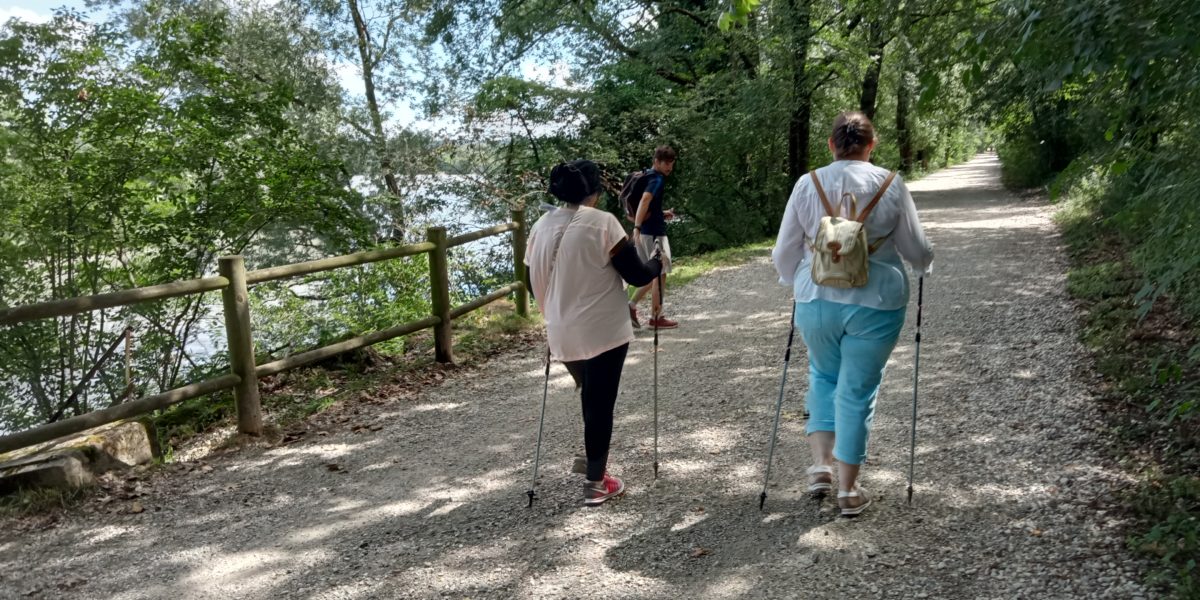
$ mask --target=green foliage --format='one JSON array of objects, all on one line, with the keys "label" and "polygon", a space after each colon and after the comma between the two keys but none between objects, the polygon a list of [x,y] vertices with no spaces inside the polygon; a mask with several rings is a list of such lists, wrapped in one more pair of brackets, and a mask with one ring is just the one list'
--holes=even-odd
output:
[{"label": "green foliage", "polygon": [[[1034,5],[1015,1],[997,3],[978,38],[966,44],[964,51],[979,63],[967,73],[970,80],[985,90],[980,101],[1004,116],[997,124],[1004,138],[1000,148],[1007,183],[1015,187],[1042,185],[1075,161],[1112,166],[1111,189],[1099,207],[1099,217],[1112,220],[1124,238],[1135,245],[1136,266],[1149,277],[1142,299],[1153,299],[1166,290],[1176,292],[1182,298],[1192,298],[1185,285],[1196,283],[1197,263],[1183,258],[1195,255],[1194,203],[1187,199],[1199,185],[1190,165],[1178,158],[1196,153],[1194,111],[1200,90],[1199,12],[1178,3],[1152,2],[1136,6],[1114,0],[1087,2],[1061,0]],[[1195,316],[1198,305],[1188,301],[1188,314]]]},{"label": "green foliage", "polygon": [[[1089,303],[1083,338],[1101,355],[1100,370],[1155,414],[1168,420],[1196,418],[1200,413],[1196,406],[1194,389],[1168,373],[1200,365],[1186,346],[1157,344],[1153,341],[1164,339],[1155,329],[1162,326],[1162,316],[1154,312],[1153,288],[1147,291],[1145,269],[1155,267],[1153,262],[1144,260],[1138,244],[1126,238],[1122,219],[1104,218],[1105,206],[1116,198],[1126,198],[1126,190],[1120,186],[1121,176],[1114,176],[1110,168],[1082,163],[1063,172],[1052,188],[1060,202],[1058,221],[1079,265],[1068,273],[1068,289],[1074,296]],[[1170,244],[1170,240],[1157,238],[1153,231],[1146,231],[1153,243]],[[1181,298],[1175,305],[1187,308],[1189,298]]]},{"label": "green foliage", "polygon": [[[1013,53],[1010,60],[993,55],[981,61],[988,66],[970,77],[993,84],[985,101],[1002,109],[1003,118],[997,125],[1005,139],[1000,147],[1007,183],[1014,186],[1040,185],[1053,179],[1052,194],[1066,203],[1062,220],[1080,247],[1101,233],[1125,254],[1116,260],[1127,273],[1139,273],[1140,281],[1129,283],[1129,276],[1121,277],[1122,289],[1112,290],[1114,298],[1128,296],[1139,328],[1151,314],[1158,298],[1172,297],[1188,322],[1200,316],[1200,213],[1193,198],[1200,192],[1200,179],[1190,158],[1200,151],[1195,135],[1200,132],[1192,115],[1200,94],[1200,43],[1200,12],[1174,3],[1152,2],[1138,8],[1113,0],[1082,3],[1062,0],[1034,6],[1014,1],[997,4],[991,22],[974,46],[976,52],[988,44],[1005,46]],[[1191,415],[1194,405],[1186,401],[1159,403],[1165,406],[1188,407],[1179,416]],[[1118,337],[1136,329],[1128,325],[1116,331]],[[1073,286],[1086,296],[1097,291]],[[1137,293],[1127,293],[1123,286],[1132,285]],[[1088,270],[1077,278],[1087,280]]]},{"label": "green foliage", "polygon": [[[1085,304],[1082,338],[1095,355],[1097,369],[1112,384],[1111,390],[1125,405],[1139,407],[1130,419],[1120,419],[1129,445],[1150,445],[1152,452],[1161,456],[1162,474],[1147,478],[1132,502],[1145,527],[1130,538],[1130,546],[1148,554],[1157,564],[1149,579],[1172,590],[1175,597],[1193,597],[1197,589],[1194,560],[1200,526],[1195,473],[1200,445],[1195,426],[1200,412],[1200,380],[1196,379],[1200,357],[1192,332],[1180,331],[1187,320],[1147,295],[1145,270],[1157,264],[1145,257],[1163,256],[1143,251],[1141,244],[1158,243],[1177,249],[1179,241],[1160,237],[1154,228],[1142,222],[1144,238],[1129,238],[1129,228],[1138,226],[1140,219],[1114,218],[1138,203],[1127,182],[1128,173],[1087,157],[1078,161],[1059,175],[1051,189],[1060,204],[1058,219],[1077,265],[1068,275],[1068,290]],[[1189,307],[1190,298],[1178,297],[1175,307]]]},{"label": "green foliage", "polygon": [[1133,536],[1129,543],[1158,562],[1158,570],[1151,576],[1151,582],[1171,588],[1174,597],[1182,599],[1197,597],[1200,593],[1200,572],[1197,568],[1197,561],[1200,556],[1200,477],[1190,476],[1157,478],[1134,498],[1139,512],[1155,523],[1146,533]]},{"label": "green foliage", "polygon": [[729,9],[721,14],[718,21],[718,27],[723,31],[727,31],[733,27],[738,26],[744,26],[748,24],[750,15],[762,2],[762,0],[731,0]]},{"label": "green foliage", "polygon": [[[296,280],[286,280],[255,287],[251,295],[253,327],[256,345],[265,355],[261,360],[302,352],[349,337],[386,329],[427,316],[432,312],[427,293],[413,293],[429,288],[427,259],[422,255],[322,273]],[[403,350],[403,339],[387,343],[383,348]]]},{"label": "green foliage", "polygon": [[[493,35],[481,41],[469,11],[455,9],[455,19],[440,20],[440,33],[473,24],[476,36],[454,48],[460,65],[479,55],[478,47],[510,48],[522,55],[538,56],[538,43],[574,67],[565,83],[552,85],[489,72],[490,64],[479,69],[480,88],[470,108],[471,119],[508,117],[508,140],[492,138],[501,179],[518,183],[503,191],[515,203],[529,203],[551,164],[582,156],[601,162],[613,192],[628,172],[649,166],[652,148],[669,143],[680,153],[675,172],[668,180],[667,202],[685,217],[672,226],[673,247],[682,255],[741,244],[774,234],[787,197],[799,174],[828,160],[824,134],[838,112],[858,107],[875,47],[885,58],[878,80],[877,126],[883,140],[875,160],[889,167],[901,167],[901,154],[911,157],[910,174],[962,160],[982,148],[970,94],[952,66],[942,63],[945,39],[958,35],[949,5],[931,0],[912,7],[906,16],[892,3],[858,4],[840,8],[814,3],[740,1],[727,5],[667,1],[647,8],[612,2],[588,3],[588,10],[573,10],[560,3],[498,2]],[[923,31],[916,43],[907,38],[917,28]],[[614,199],[606,204],[619,213]]]},{"label": "green foliage", "polygon": [[1132,291],[1132,282],[1127,265],[1119,261],[1113,261],[1070,270],[1068,274],[1068,291],[1073,295],[1079,298],[1095,302],[1114,297],[1127,297]]},{"label": "green foliage", "polygon": [[[282,84],[267,84],[229,71],[221,59],[227,24],[222,14],[204,14],[194,19],[168,18],[146,24],[143,44],[134,45],[108,28],[93,26],[68,13],[40,26],[14,21],[0,33],[0,134],[4,139],[0,201],[6,225],[0,239],[0,305],[16,305],[199,277],[211,273],[216,257],[310,240],[335,247],[365,232],[364,221],[351,210],[356,200],[336,164],[319,159],[286,116],[293,90]],[[11,328],[0,351],[0,377],[8,383],[0,394],[7,427],[18,427],[107,405],[123,386],[120,364],[110,364],[75,405],[63,405],[71,389],[126,323],[137,330],[136,383],[141,394],[165,389],[209,368],[195,363],[184,348],[198,339],[211,302],[211,294],[31,323]]]}]

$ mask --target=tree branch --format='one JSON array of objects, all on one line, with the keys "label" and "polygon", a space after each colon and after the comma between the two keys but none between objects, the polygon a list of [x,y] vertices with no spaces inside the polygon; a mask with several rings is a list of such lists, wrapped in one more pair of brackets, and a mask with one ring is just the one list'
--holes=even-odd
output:
[{"label": "tree branch", "polygon": [[[583,18],[590,29],[599,36],[614,49],[626,55],[630,58],[641,61],[649,66],[653,66],[643,56],[641,52],[626,45],[609,31],[599,25],[588,10],[580,10]],[[694,86],[696,82],[662,67],[653,67],[655,74],[671,82],[688,87]]]},{"label": "tree branch", "polygon": [[388,24],[387,24],[383,41],[376,54],[376,60],[373,61],[372,66],[373,69],[378,67],[382,62],[388,51],[391,36],[396,22],[400,20],[400,16],[394,16],[389,19]]},{"label": "tree branch", "polygon": [[[836,23],[845,11],[845,9],[843,8],[836,11],[831,17],[827,19],[818,27],[812,32],[813,36],[820,34],[822,31]],[[848,33],[853,31],[861,20],[861,15],[857,15],[856,17],[852,18],[850,23],[847,28]]]},{"label": "tree branch", "polygon": [[695,22],[703,29],[713,29],[715,26],[715,21],[704,18],[689,10],[679,7],[668,7],[660,12],[655,18],[656,20],[661,16],[669,14],[677,14],[685,17]]},{"label": "tree branch", "polygon": [[809,92],[810,95],[816,92],[820,88],[831,80],[836,75],[836,71],[830,70],[826,74],[823,78],[814,85]]}]

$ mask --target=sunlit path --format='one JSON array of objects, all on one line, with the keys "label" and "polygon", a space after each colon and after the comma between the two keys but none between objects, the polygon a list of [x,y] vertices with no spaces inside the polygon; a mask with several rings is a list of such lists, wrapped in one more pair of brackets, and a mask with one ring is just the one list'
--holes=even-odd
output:
[{"label": "sunlit path", "polygon": [[683,326],[663,334],[661,367],[662,466],[657,483],[651,475],[651,335],[644,330],[630,354],[618,407],[611,469],[625,477],[630,493],[619,502],[596,509],[578,507],[580,480],[568,472],[581,438],[578,402],[564,368],[554,367],[538,503],[524,508],[542,376],[538,350],[498,357],[481,373],[455,378],[414,398],[393,398],[371,408],[378,431],[336,431],[288,447],[234,454],[213,463],[214,471],[165,475],[141,513],[85,516],[44,532],[0,539],[0,596],[41,598],[613,598],[1144,598],[1134,580],[1138,565],[1125,555],[1110,488],[1119,476],[1104,463],[1097,415],[1078,367],[1084,364],[1047,206],[1017,199],[999,187],[996,157],[987,155],[911,184],[937,254],[934,275],[926,284],[916,496],[912,508],[903,504],[912,391],[912,331],[910,322],[886,377],[863,483],[880,501],[856,521],[837,518],[830,503],[816,504],[801,493],[808,452],[801,438],[805,356],[795,357],[767,511],[758,511],[758,494],[788,325],[788,290],[779,286],[767,261],[716,271],[668,297]]}]

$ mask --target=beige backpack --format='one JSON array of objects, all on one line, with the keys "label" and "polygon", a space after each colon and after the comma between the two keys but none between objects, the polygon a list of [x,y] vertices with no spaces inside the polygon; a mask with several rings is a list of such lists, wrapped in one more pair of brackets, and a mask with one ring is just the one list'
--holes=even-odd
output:
[{"label": "beige backpack", "polygon": [[810,177],[827,214],[821,221],[815,241],[811,247],[813,252],[812,269],[812,279],[816,284],[836,288],[855,288],[865,286],[868,280],[869,258],[886,240],[886,236],[869,245],[864,223],[887,190],[896,176],[895,172],[890,173],[872,200],[860,214],[857,209],[857,201],[854,195],[847,192],[842,195],[843,200],[849,195],[851,213],[848,218],[841,218],[839,210],[835,211],[819,181],[815,171],[810,171]]}]

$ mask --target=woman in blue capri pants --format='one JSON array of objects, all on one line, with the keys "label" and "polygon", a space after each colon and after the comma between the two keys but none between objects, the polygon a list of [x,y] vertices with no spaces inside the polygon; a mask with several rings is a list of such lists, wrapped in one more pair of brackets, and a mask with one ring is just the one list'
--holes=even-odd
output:
[{"label": "woman in blue capri pants", "polygon": [[808,349],[810,376],[807,406],[810,415],[807,431],[814,463],[808,470],[810,494],[821,495],[832,490],[834,465],[837,461],[838,503],[843,516],[857,516],[872,502],[857,482],[860,467],[866,457],[867,441],[884,368],[903,326],[909,295],[909,278],[901,259],[906,259],[917,273],[928,274],[934,254],[920,224],[911,194],[897,175],[864,223],[871,246],[880,245],[870,257],[867,285],[855,288],[836,288],[815,284],[811,272],[812,253],[810,248],[826,210],[811,177],[816,176],[828,199],[839,199],[834,205],[843,215],[850,214],[850,195],[864,201],[874,198],[889,176],[889,171],[869,163],[876,141],[873,125],[863,113],[849,112],[836,117],[829,145],[836,161],[800,178],[790,196],[773,252],[773,260],[782,282],[794,286],[796,309],[795,323]]}]

